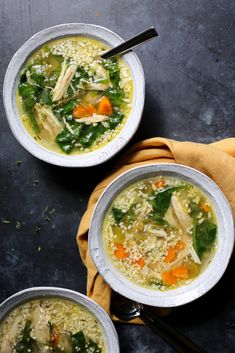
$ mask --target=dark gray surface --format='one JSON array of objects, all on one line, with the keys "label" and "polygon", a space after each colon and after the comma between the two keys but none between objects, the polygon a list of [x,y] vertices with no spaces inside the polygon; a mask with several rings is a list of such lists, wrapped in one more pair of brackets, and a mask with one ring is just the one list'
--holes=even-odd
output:
[{"label": "dark gray surface", "polygon": [[[160,34],[160,38],[136,50],[143,65],[146,76],[146,103],[142,122],[134,141],[153,136],[163,136],[183,140],[207,142],[235,135],[234,108],[235,79],[234,74],[234,24],[235,6],[233,0],[200,0],[196,1],[170,0],[160,1],[148,0],[138,4],[133,0],[124,1],[104,0],[87,1],[43,0],[0,0],[0,75],[1,87],[7,65],[12,55],[26,39],[39,30],[52,25],[68,22],[85,22],[103,25],[115,31],[125,39],[155,24]],[[32,157],[17,143],[9,129],[1,101],[1,120],[0,139],[1,173],[0,216],[2,220],[11,220],[10,224],[0,223],[0,301],[16,291],[31,286],[46,285],[61,286],[85,292],[85,280],[86,272],[80,260],[75,240],[75,235],[79,221],[86,207],[87,200],[94,186],[112,167],[117,158],[99,167],[81,170],[64,169],[48,165]],[[233,260],[225,276],[215,288],[203,298],[182,308],[177,309],[168,319],[211,353],[231,353],[235,351],[235,296],[233,287],[235,272],[235,264]],[[147,328],[117,324],[122,353],[172,353],[169,348]],[[49,222],[45,220],[45,210],[47,206],[55,210]],[[35,232],[35,223],[40,223],[41,229],[40,233]],[[23,228],[16,229],[16,221],[23,223]],[[22,160],[21,166],[16,164],[16,160]],[[38,184],[33,180],[39,180]]]}]

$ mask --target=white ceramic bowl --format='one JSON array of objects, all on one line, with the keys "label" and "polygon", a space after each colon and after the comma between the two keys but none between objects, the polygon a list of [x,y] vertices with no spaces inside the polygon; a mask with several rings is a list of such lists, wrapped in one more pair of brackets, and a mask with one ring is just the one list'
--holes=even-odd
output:
[{"label": "white ceramic bowl", "polygon": [[[105,190],[99,199],[93,214],[89,234],[89,247],[94,262],[98,270],[105,280],[111,287],[115,291],[131,299],[144,304],[161,307],[175,307],[192,301],[198,298],[207,292],[219,281],[227,267],[232,251],[234,243],[234,228],[232,212],[229,203],[220,189],[211,179],[204,174],[194,169],[182,165],[172,164],[152,164],[135,168],[124,173],[113,181]],[[178,177],[198,187],[208,196],[211,201],[217,217],[218,223],[218,231],[217,235],[218,239],[217,250],[211,262],[203,272],[189,284],[179,287],[179,288],[161,292],[162,291],[152,290],[139,286],[128,280],[118,269],[114,267],[104,250],[102,235],[102,229],[104,217],[112,202],[117,195],[124,189],[136,181],[158,175]]]},{"label": "white ceramic bowl", "polygon": [[0,324],[8,314],[18,306],[24,303],[35,299],[55,297],[61,298],[65,299],[70,300],[84,307],[88,311],[92,313],[96,318],[104,334],[106,349],[106,353],[120,353],[117,333],[111,320],[105,311],[96,303],[83,294],[70,290],[62,288],[48,287],[34,287],[19,292],[13,295],[0,304]]},{"label": "white ceramic bowl", "polygon": [[36,50],[46,42],[62,37],[78,35],[95,38],[109,46],[113,47],[123,42],[123,39],[109,29],[97,25],[78,23],[72,23],[68,24],[63,24],[44,29],[33,36],[20,47],[11,60],[6,72],[3,89],[3,97],[5,109],[9,124],[12,131],[17,140],[33,155],[38,158],[52,164],[67,167],[84,167],[93,166],[104,162],[111,158],[125,146],[134,135],[138,127],[140,122],[144,104],[145,92],[145,84],[143,68],[136,54],[131,51],[122,56],[130,69],[134,84],[134,89],[133,106],[125,125],[122,130],[113,140],[103,147],[97,150],[91,152],[78,155],[67,155],[58,153],[48,150],[37,143],[30,135],[25,128],[20,118],[16,104],[16,94],[19,81],[19,74],[25,62],[31,55]]}]

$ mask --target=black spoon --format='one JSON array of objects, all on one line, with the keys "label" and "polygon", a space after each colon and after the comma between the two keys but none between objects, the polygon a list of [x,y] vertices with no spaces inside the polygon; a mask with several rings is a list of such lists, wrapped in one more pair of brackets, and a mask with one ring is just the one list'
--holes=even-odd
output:
[{"label": "black spoon", "polygon": [[157,37],[158,35],[157,30],[153,27],[152,27],[142,32],[128,40],[115,47],[110,50],[107,51],[101,55],[101,58],[106,59],[110,58],[119,54],[120,54],[124,53],[133,48],[145,42]]},{"label": "black spoon", "polygon": [[128,321],[134,318],[139,317],[149,327],[171,346],[176,352],[183,353],[208,353],[203,349],[193,342],[188,338],[174,328],[168,324],[155,313],[151,307],[135,302],[124,297],[115,292],[112,292],[111,305],[111,313],[121,320]]}]

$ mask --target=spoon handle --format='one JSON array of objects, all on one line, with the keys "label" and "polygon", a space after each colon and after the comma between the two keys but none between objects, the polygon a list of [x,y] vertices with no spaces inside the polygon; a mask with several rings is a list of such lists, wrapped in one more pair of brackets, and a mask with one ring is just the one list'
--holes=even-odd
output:
[{"label": "spoon handle", "polygon": [[208,353],[203,349],[193,342],[188,338],[171,326],[169,325],[146,307],[142,307],[140,313],[140,317],[146,324],[148,326],[164,340],[175,349],[176,352],[183,353]]},{"label": "spoon handle", "polygon": [[153,27],[152,27],[142,32],[128,40],[124,42],[110,50],[106,51],[105,53],[101,55],[101,58],[106,59],[110,58],[118,54],[120,54],[124,53],[132,48],[133,48],[145,42],[158,36],[157,30]]}]

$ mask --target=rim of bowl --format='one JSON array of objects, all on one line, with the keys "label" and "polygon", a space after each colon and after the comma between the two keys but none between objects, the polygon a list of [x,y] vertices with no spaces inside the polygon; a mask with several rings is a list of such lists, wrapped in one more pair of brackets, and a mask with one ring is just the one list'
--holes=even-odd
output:
[{"label": "rim of bowl", "polygon": [[20,305],[24,304],[26,302],[36,299],[51,297],[58,297],[72,301],[84,307],[89,312],[94,315],[98,322],[103,332],[105,338],[106,350],[107,353],[120,353],[118,337],[116,330],[112,321],[108,315],[101,306],[85,295],[75,291],[69,289],[56,287],[32,287],[18,292],[9,297],[4,301],[0,305],[0,322],[13,310]]},{"label": "rim of bowl", "polygon": [[[230,205],[223,193],[216,183],[203,173],[193,168],[178,164],[157,163],[137,167],[125,172],[113,180],[104,191],[100,197],[93,212],[89,233],[89,247],[92,258],[99,272],[110,287],[115,291],[128,298],[144,304],[161,307],[176,307],[190,302],[200,297],[210,290],[220,279],[225,271],[232,253],[234,242],[234,224],[232,212]],[[190,283],[177,288],[161,292],[136,285],[120,272],[112,263],[104,249],[102,231],[104,217],[111,204],[117,195],[127,187],[137,181],[157,175],[164,175],[177,177],[198,187],[208,196],[212,204],[218,221],[217,248],[215,253],[211,261],[200,275]]]},{"label": "rim of bowl", "polygon": [[110,159],[122,149],[131,139],[137,130],[141,120],[144,105],[145,95],[145,80],[143,68],[140,61],[135,53],[131,51],[121,56],[128,66],[130,70],[134,86],[132,109],[127,118],[125,125],[115,138],[101,148],[93,151],[80,154],[70,155],[54,152],[37,143],[25,128],[18,112],[16,101],[16,94],[20,71],[27,60],[32,54],[36,50],[45,43],[64,37],[80,35],[90,37],[102,42],[111,47],[118,45],[124,41],[119,35],[109,29],[95,24],[77,23],[66,23],[47,28],[38,32],[28,39],[16,52],[13,56],[7,68],[4,80],[3,89],[3,99],[5,110],[9,125],[13,134],[18,141],[26,150],[39,159],[54,165],[66,167],[86,167],[98,165]]}]

